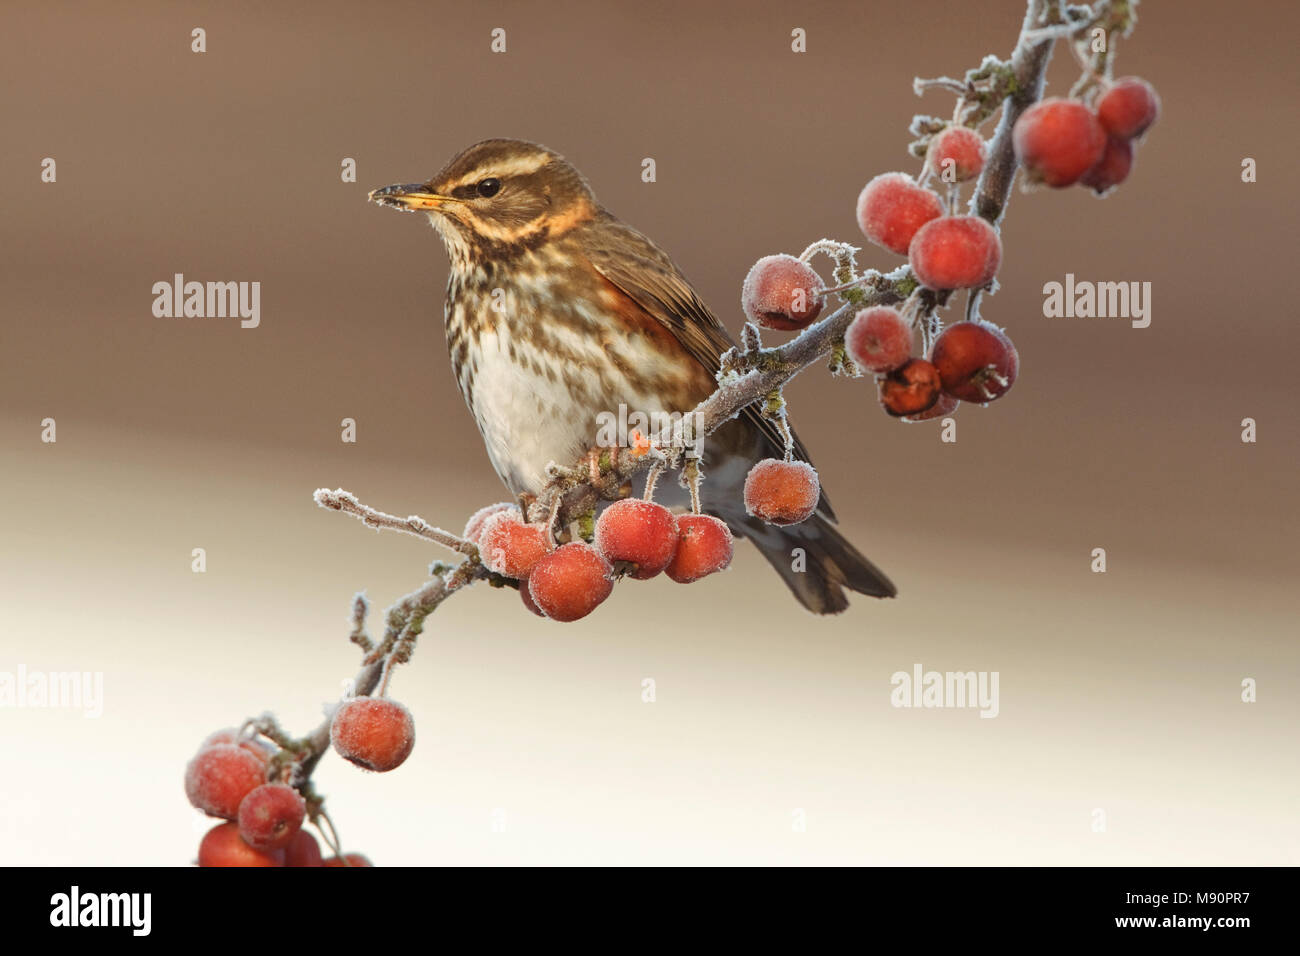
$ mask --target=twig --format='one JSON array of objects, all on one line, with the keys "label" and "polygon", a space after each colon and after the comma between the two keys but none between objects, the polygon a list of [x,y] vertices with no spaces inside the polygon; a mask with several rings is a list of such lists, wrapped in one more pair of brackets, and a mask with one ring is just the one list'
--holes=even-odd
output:
[{"label": "twig", "polygon": [[321,488],[314,492],[314,499],[320,507],[351,514],[370,527],[401,532],[433,542],[468,556],[477,556],[477,548],[473,543],[430,524],[421,517],[413,515],[403,518],[380,511],[363,504],[352,494],[342,489],[332,490]]}]

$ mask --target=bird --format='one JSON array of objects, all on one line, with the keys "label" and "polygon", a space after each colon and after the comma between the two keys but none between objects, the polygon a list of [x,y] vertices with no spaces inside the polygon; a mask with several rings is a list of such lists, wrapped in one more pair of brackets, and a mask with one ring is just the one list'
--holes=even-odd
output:
[{"label": "bird", "polygon": [[[689,411],[716,389],[721,356],[735,343],[671,258],[652,240],[605,209],[580,171],[556,151],[521,139],[488,139],[461,151],[427,182],[392,185],[370,191],[368,199],[381,205],[428,215],[451,260],[444,306],[446,340],[454,377],[480,432],[495,472],[516,498],[539,495],[547,481],[549,464],[571,465],[596,448],[597,416],[625,406],[648,415]],[[735,535],[752,541],[804,607],[817,614],[840,613],[849,606],[845,590],[882,598],[896,595],[893,583],[835,528],[836,516],[823,492],[816,513],[800,524],[776,526],[746,514],[742,490],[748,470],[760,459],[785,455],[785,437],[751,404],[703,442],[701,510],[725,521]],[[659,482],[656,495],[667,507],[681,505],[686,494],[678,482]],[[792,456],[807,462],[807,451],[795,435]]]}]

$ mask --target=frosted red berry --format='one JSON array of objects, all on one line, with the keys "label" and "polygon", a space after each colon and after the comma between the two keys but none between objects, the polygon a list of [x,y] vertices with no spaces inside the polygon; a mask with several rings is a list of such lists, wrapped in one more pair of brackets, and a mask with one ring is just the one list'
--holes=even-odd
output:
[{"label": "frosted red berry", "polygon": [[747,513],[770,524],[787,525],[804,521],[815,512],[820,496],[819,478],[814,468],[808,462],[765,459],[755,464],[748,473],[744,486],[744,502]]},{"label": "frosted red berry", "polygon": [[537,563],[528,579],[528,586],[531,597],[541,611],[549,618],[563,622],[575,621],[588,615],[611,594],[613,586],[613,568],[597,549],[582,542],[570,542],[549,553]]},{"label": "frosted red berry", "polygon": [[317,840],[306,829],[299,829],[293,836],[285,848],[285,867],[320,867],[322,863],[322,854]]},{"label": "frosted red berry", "polygon": [[468,521],[461,537],[477,545],[487,520],[499,512],[514,510],[517,514],[517,506],[508,502],[503,502],[483,507],[475,512]]},{"label": "frosted red berry", "polygon": [[1080,179],[1080,184],[1093,189],[1099,196],[1104,195],[1127,178],[1131,170],[1133,159],[1133,144],[1129,141],[1110,138],[1100,161]]},{"label": "frosted red berry", "polygon": [[667,576],[677,583],[690,583],[729,567],[734,553],[733,535],[726,523],[711,515],[689,514],[677,517],[679,536],[675,553],[666,570]]},{"label": "frosted red berry", "polygon": [[931,408],[937,402],[941,389],[940,378],[934,366],[928,361],[916,357],[891,373],[880,382],[879,395],[880,403],[889,414],[896,417],[914,416]]},{"label": "frosted red berry", "polygon": [[946,393],[941,391],[935,403],[928,409],[915,414],[901,416],[902,421],[910,423],[918,423],[944,417],[954,412],[960,403],[958,399]]},{"label": "frosted red berry", "polygon": [[930,289],[945,290],[982,287],[992,280],[1000,265],[1002,253],[1001,241],[996,230],[985,219],[975,216],[951,216],[931,221],[921,228],[914,237],[909,252],[909,263],[917,280]]},{"label": "frosted red berry", "polygon": [[379,772],[391,771],[401,765],[412,752],[415,740],[415,731],[412,716],[405,706],[394,700],[382,697],[356,697],[343,702],[337,709],[331,722],[330,733],[332,746],[341,756],[363,769]]},{"label": "frosted red berry", "polygon": [[849,358],[861,368],[869,372],[882,373],[890,371],[906,362],[910,355],[912,346],[912,329],[895,308],[883,306],[878,306],[859,311],[845,333],[845,345]]},{"label": "frosted red berry", "polygon": [[245,747],[222,743],[203,748],[188,764],[185,771],[185,790],[191,804],[209,815],[230,820],[236,819],[240,802],[252,790],[266,781],[267,763]]},{"label": "frosted red berry", "polygon": [[954,324],[943,331],[934,343],[931,359],[939,374],[943,389],[948,394],[963,401],[985,403],[1000,397],[1010,390],[1018,375],[1018,353],[1009,338],[997,327],[983,321],[967,321]]},{"label": "frosted red berry", "polygon": [[623,499],[612,504],[602,512],[596,524],[594,542],[604,557],[611,563],[622,561],[638,565],[629,575],[636,579],[649,579],[662,572],[671,560],[676,549],[678,536],[677,518],[668,509],[654,502],[640,499]]},{"label": "frosted red berry", "polygon": [[907,255],[912,238],[924,224],[943,215],[944,209],[938,194],[916,184],[909,175],[898,172],[877,175],[862,189],[857,202],[857,218],[861,230],[870,241],[900,255]]},{"label": "frosted red berry", "polygon": [[550,539],[545,525],[525,523],[517,510],[503,510],[486,518],[479,539],[480,557],[489,569],[504,576],[518,579],[526,577],[539,559],[551,549]]},{"label": "frosted red berry", "polygon": [[209,735],[199,747],[200,751],[216,744],[232,744],[242,747],[259,758],[263,763],[267,763],[274,754],[274,748],[261,739],[246,736],[241,737],[237,728],[225,728]]},{"label": "frosted red berry", "polygon": [[300,794],[290,786],[279,783],[267,783],[254,788],[241,801],[238,812],[238,823],[241,836],[253,848],[265,850],[285,848],[300,829],[305,818],[306,804]]},{"label": "frosted red berry", "polygon": [[216,826],[203,837],[198,852],[198,866],[203,867],[280,867],[285,865],[285,853],[284,849],[264,850],[256,849],[243,840],[237,824],[228,822]]},{"label": "frosted red berry", "polygon": [[821,298],[816,294],[823,287],[820,276],[809,265],[786,253],[760,258],[749,271],[742,286],[742,308],[748,318],[764,327],[780,330],[794,330],[803,328],[816,319],[822,308]]},{"label": "frosted red berry", "polygon": [[1124,140],[1130,140],[1141,136],[1159,117],[1160,101],[1153,87],[1145,81],[1136,77],[1126,77],[1113,82],[1097,103],[1097,119],[1111,137]]},{"label": "frosted red berry", "polygon": [[1079,101],[1049,97],[1026,110],[1017,121],[1013,130],[1013,148],[1030,181],[1056,188],[1069,186],[1079,181],[1101,158],[1107,138],[1104,128],[1090,109]]},{"label": "frosted red berry", "polygon": [[933,174],[943,183],[963,182],[973,179],[982,171],[986,157],[986,144],[980,135],[972,129],[961,126],[951,126],[939,133],[932,139],[926,153],[926,159]]}]

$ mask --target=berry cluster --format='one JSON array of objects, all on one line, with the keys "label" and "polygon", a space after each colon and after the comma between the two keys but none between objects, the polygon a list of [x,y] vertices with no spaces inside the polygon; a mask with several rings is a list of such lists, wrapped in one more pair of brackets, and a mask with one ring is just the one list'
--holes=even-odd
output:
[{"label": "berry cluster", "polygon": [[323,861],[318,842],[303,826],[309,811],[308,802],[299,790],[280,780],[292,765],[290,756],[259,739],[242,736],[233,728],[215,732],[204,740],[186,768],[184,782],[190,803],[210,816],[226,820],[204,835],[198,850],[199,867],[251,866],[256,867],[293,867],[371,865],[363,856],[350,854],[346,863],[335,856]]},{"label": "berry cluster", "polygon": [[[1010,339],[996,326],[977,320],[959,323],[928,341],[933,324],[922,328],[928,356],[914,356],[913,342],[919,319],[915,297],[900,310],[886,305],[861,309],[845,331],[844,352],[858,368],[878,377],[880,403],[889,414],[913,423],[951,413],[960,401],[986,403],[1004,395],[1015,381],[1019,361]],[[860,191],[856,214],[862,232],[873,244],[906,257],[919,287],[936,293],[982,289],[991,283],[1001,263],[1002,245],[996,229],[981,217],[950,213],[956,197],[951,191],[947,205],[938,193],[899,171],[876,176]],[[816,272],[803,260],[781,254],[760,259],[751,270],[742,289],[742,306],[749,319],[764,327],[785,330],[802,328],[815,319],[821,308],[807,306],[827,294]],[[805,520],[816,506],[815,472],[811,495],[802,462],[759,462],[745,486],[748,512],[776,524]],[[925,179],[936,175],[952,186],[979,176],[986,159],[986,144],[975,130],[951,124],[933,137],[926,154]]]},{"label": "berry cluster", "polygon": [[663,573],[678,583],[690,583],[729,566],[734,549],[730,529],[719,518],[699,513],[676,515],[653,500],[628,498],[610,504],[598,517],[591,543],[576,540],[556,545],[546,524],[527,522],[518,507],[505,503],[485,507],[470,518],[463,537],[477,545],[482,561],[492,572],[517,581],[522,602],[533,613],[556,621],[571,622],[587,616],[609,597],[619,576],[645,580]]},{"label": "berry cluster", "polygon": [[1136,143],[1159,116],[1159,98],[1150,84],[1140,78],[1128,77],[1106,84],[1093,109],[1080,100],[1052,98],[1041,101],[1024,112],[1013,129],[1013,146],[1030,182],[1061,189],[1079,183],[1103,196],[1127,178],[1131,171]]},{"label": "berry cluster", "polygon": [[[906,258],[918,290],[899,308],[881,305],[860,309],[845,331],[844,353],[859,369],[877,376],[879,401],[887,413],[910,423],[950,415],[961,402],[986,404],[1006,394],[1016,380],[1020,360],[1015,347],[1003,330],[978,318],[978,295],[992,284],[1003,258],[999,231],[982,217],[956,214],[960,185],[982,175],[988,147],[975,129],[954,122],[940,125],[923,143],[925,159],[920,182],[903,172],[887,172],[869,180],[857,198],[858,227],[871,243]],[[1132,77],[1102,84],[1094,107],[1075,99],[1048,98],[1024,111],[1012,130],[1012,146],[1029,182],[1058,188],[1081,182],[1103,196],[1129,175],[1135,143],[1159,116],[1159,99],[1150,84]],[[766,328],[787,331],[805,328],[820,315],[822,298],[830,293],[806,260],[813,251],[837,244],[823,242],[812,247],[801,258],[776,254],[757,261],[743,283],[741,305],[749,321]],[[807,519],[818,497],[796,462],[761,461],[747,480],[745,496],[748,512],[777,524]],[[967,320],[943,329],[932,308],[958,290],[968,290]],[[923,316],[919,291],[930,291],[929,314]],[[946,198],[928,185],[933,179],[948,186]],[[841,245],[841,267],[856,251]],[[919,330],[922,354],[914,355],[913,340]],[[845,292],[855,284],[851,281],[834,291]]]}]

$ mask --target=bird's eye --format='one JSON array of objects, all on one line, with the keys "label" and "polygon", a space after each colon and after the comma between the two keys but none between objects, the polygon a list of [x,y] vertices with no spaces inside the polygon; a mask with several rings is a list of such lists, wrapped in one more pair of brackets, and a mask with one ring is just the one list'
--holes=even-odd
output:
[{"label": "bird's eye", "polygon": [[501,185],[500,180],[496,178],[487,178],[477,183],[476,188],[479,196],[486,198],[490,198],[494,196],[499,192]]}]

